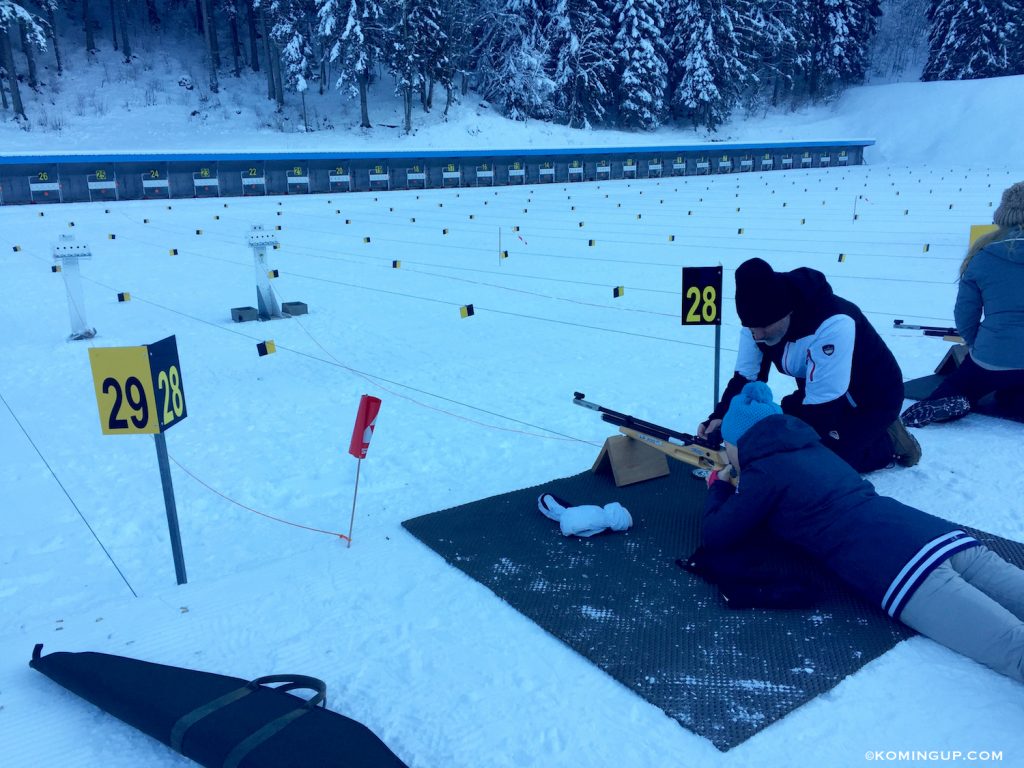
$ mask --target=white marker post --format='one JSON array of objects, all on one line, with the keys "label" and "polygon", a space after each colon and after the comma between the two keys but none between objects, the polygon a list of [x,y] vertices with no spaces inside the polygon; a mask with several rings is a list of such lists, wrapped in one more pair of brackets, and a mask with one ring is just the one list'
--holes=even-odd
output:
[{"label": "white marker post", "polygon": [[60,242],[53,246],[53,259],[60,263],[60,270],[64,278],[71,326],[71,334],[68,340],[81,340],[95,337],[96,330],[88,325],[85,312],[84,297],[80,278],[79,261],[83,259],[91,259],[92,255],[89,246],[76,243],[73,234],[60,235]]},{"label": "white marker post", "polygon": [[277,237],[271,231],[266,231],[262,225],[253,225],[248,236],[249,245],[253,249],[257,295],[258,316],[260,320],[268,320],[283,317],[280,303],[270,283],[270,271],[266,257],[267,247],[276,248],[279,244]]},{"label": "white marker post", "polygon": [[358,461],[348,539],[347,548],[351,546],[359,478],[359,474],[362,459],[365,458],[375,426],[376,419],[381,406],[381,399],[364,394],[361,398],[350,442],[349,451]]}]

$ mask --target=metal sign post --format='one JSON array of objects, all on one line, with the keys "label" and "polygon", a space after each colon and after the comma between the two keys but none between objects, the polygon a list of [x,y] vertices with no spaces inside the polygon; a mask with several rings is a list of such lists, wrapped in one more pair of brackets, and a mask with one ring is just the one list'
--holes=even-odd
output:
[{"label": "metal sign post", "polygon": [[154,434],[177,583],[185,584],[187,580],[175,501],[164,432],[187,416],[185,398],[175,337],[171,336],[148,346],[110,348],[90,348],[89,353],[95,390],[103,434]]},{"label": "metal sign post", "polygon": [[720,265],[715,267],[683,267],[682,272],[682,298],[681,321],[683,325],[715,325],[714,397],[712,410],[718,405],[720,384],[721,332],[721,303],[723,267]]}]

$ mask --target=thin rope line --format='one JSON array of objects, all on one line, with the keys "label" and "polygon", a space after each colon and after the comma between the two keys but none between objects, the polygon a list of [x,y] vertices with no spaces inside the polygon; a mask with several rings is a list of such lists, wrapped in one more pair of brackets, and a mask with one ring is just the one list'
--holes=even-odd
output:
[{"label": "thin rope line", "polygon": [[112,557],[78,506],[34,442],[0,391],[0,398],[27,439],[83,521],[105,554],[133,595],[136,599],[138,595]]},{"label": "thin rope line", "polygon": [[250,507],[235,500],[209,485],[198,477],[185,467],[175,458],[169,455],[169,458],[183,471],[194,480],[201,485],[222,498],[246,510],[269,519],[299,528],[311,531],[339,537],[344,540],[349,541],[349,537],[343,534],[333,531],[326,530],[304,525],[273,516]]}]

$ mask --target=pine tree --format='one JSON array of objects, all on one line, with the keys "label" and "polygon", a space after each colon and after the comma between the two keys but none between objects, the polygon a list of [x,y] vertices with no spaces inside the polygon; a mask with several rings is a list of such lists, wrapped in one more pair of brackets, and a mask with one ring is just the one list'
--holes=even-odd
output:
[{"label": "pine tree", "polygon": [[1007,8],[1007,14],[1011,21],[1007,26],[1008,44],[1008,57],[1009,63],[1007,75],[1017,75],[1024,74],[1024,0],[1008,0],[1005,4]]},{"label": "pine tree", "polygon": [[34,16],[22,6],[12,0],[0,0],[0,71],[0,76],[6,79],[11,98],[15,119],[21,121],[27,128],[27,118],[20,92],[13,54],[12,35],[17,36],[24,34],[29,43],[41,50],[46,49],[46,38],[44,28]]},{"label": "pine tree", "polygon": [[58,76],[63,75],[63,62],[58,41],[56,19],[56,12],[59,8],[59,4],[58,0],[41,0],[40,4],[46,13],[50,40],[53,46],[54,53]]},{"label": "pine tree", "polygon": [[397,15],[390,27],[391,33],[387,50],[387,61],[391,72],[395,78],[395,93],[402,97],[404,121],[403,126],[405,133],[412,133],[412,108],[413,92],[420,84],[422,77],[422,64],[420,52],[419,35],[422,29],[421,16],[421,0],[400,0],[394,10]]},{"label": "pine tree", "polygon": [[475,71],[478,54],[476,43],[479,38],[480,21],[485,11],[479,0],[449,0],[446,4],[447,12],[441,16],[441,28],[447,38],[447,50],[451,71],[451,83],[447,89],[445,116],[454,98],[454,80],[457,73],[461,78],[460,92],[464,95],[468,92],[471,73]]},{"label": "pine tree", "polygon": [[690,31],[688,36],[678,35],[673,40],[683,48],[672,51],[679,66],[678,81],[672,94],[672,105],[677,114],[686,114],[697,125],[702,125],[713,130],[727,119],[738,99],[744,78],[745,68],[741,61],[731,13],[720,0],[687,0],[676,9],[679,15],[674,21],[675,29]]},{"label": "pine tree", "polygon": [[368,90],[374,68],[383,58],[383,11],[379,0],[317,0],[318,30],[330,61],[338,65],[339,71],[336,86],[339,90],[347,88],[359,97],[361,113],[361,128],[371,128],[368,112]]},{"label": "pine tree", "polygon": [[665,95],[668,71],[665,48],[662,38],[663,21],[661,0],[618,0],[612,16],[617,26],[613,49],[616,57],[619,76],[617,103],[620,123],[626,128],[652,129],[661,124],[665,111]]},{"label": "pine tree", "polygon": [[276,12],[277,19],[271,34],[274,40],[280,47],[283,66],[282,76],[285,84],[301,96],[304,129],[309,129],[305,106],[305,94],[311,81],[315,81],[317,74],[316,69],[320,58],[310,22],[315,10],[311,0],[290,0],[290,2],[281,2],[277,5]]},{"label": "pine tree", "polygon": [[411,20],[415,27],[414,36],[417,47],[418,61],[421,72],[420,85],[422,106],[426,112],[432,107],[433,86],[438,83],[450,93],[454,71],[449,53],[449,39],[442,22],[444,14],[439,0],[417,0],[417,12]]},{"label": "pine tree", "polygon": [[596,0],[557,0],[551,12],[551,19],[547,36],[551,44],[554,117],[572,127],[588,128],[604,120],[609,102],[613,99],[613,79],[615,68],[611,31],[606,15]]},{"label": "pine tree", "polygon": [[498,105],[503,114],[515,120],[525,120],[530,117],[544,117],[554,85],[546,70],[549,53],[549,46],[544,34],[544,18],[537,0],[498,0],[485,17],[485,31],[479,45],[480,53],[477,72],[480,89],[485,98]]},{"label": "pine tree", "polygon": [[921,80],[946,80],[973,79],[1006,75],[1021,71],[1019,28],[1021,24],[1021,3],[1002,0],[934,0],[930,9],[929,57]]},{"label": "pine tree", "polygon": [[727,0],[726,7],[730,9],[735,33],[737,56],[745,72],[744,81],[745,100],[749,108],[767,104],[777,106],[785,95],[792,91],[795,81],[801,76],[808,62],[804,31],[798,20],[800,13],[796,0]]},{"label": "pine tree", "polygon": [[844,85],[862,82],[866,72],[868,46],[877,26],[877,17],[881,15],[879,0],[819,0],[810,4],[812,55],[809,70],[809,90],[812,98],[819,98],[835,89],[837,85]]}]

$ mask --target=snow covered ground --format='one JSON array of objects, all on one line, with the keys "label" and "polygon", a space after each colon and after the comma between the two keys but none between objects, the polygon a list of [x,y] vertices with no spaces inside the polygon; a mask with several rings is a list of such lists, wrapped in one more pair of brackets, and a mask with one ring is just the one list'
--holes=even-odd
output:
[{"label": "snow covered ground", "polygon": [[[854,88],[830,106],[733,122],[712,137],[679,131],[634,134],[509,123],[472,99],[456,106],[448,123],[416,114],[417,134],[402,137],[393,103],[374,111],[372,131],[355,130],[352,105],[342,106],[333,131],[280,134],[298,121],[295,108],[279,118],[253,97],[260,85],[225,79],[219,98],[175,86],[181,65],[163,56],[146,69],[72,62],[62,93],[50,103],[30,95],[31,132],[0,124],[1,152],[531,147],[660,144],[713,140],[875,137],[866,167],[586,185],[210,201],[141,202],[0,210],[0,268],[5,276],[0,402],[0,762],[10,768],[184,766],[190,762],[59,689],[27,666],[32,648],[100,651],[247,677],[276,672],[307,673],[328,681],[328,706],[366,723],[412,766],[862,766],[876,750],[959,750],[963,766],[970,750],[1001,752],[1003,764],[1024,763],[1024,688],[922,638],[910,640],[729,753],[720,753],[551,637],[403,532],[402,519],[584,470],[612,429],[570,402],[574,389],[612,407],[690,431],[711,407],[713,334],[679,326],[679,267],[722,263],[727,272],[722,380],[730,374],[738,326],[731,305],[733,268],[755,254],[781,269],[813,265],[869,314],[910,378],[930,373],[948,345],[892,327],[892,320],[948,324],[969,225],[988,222],[1002,188],[1024,177],[1024,138],[1018,124],[1024,77],[962,83],[909,83]],[[919,431],[926,457],[918,467],[873,475],[878,489],[908,503],[1011,538],[1024,540],[1024,425],[973,415],[960,423]],[[171,334],[177,337],[189,416],[166,434],[190,584],[176,587],[154,449],[150,437],[101,435],[87,349],[152,343]],[[310,315],[266,324],[231,324],[228,308],[254,303],[253,266],[245,235],[253,224],[281,225],[281,250],[272,252],[280,298],[308,302]],[[63,280],[49,270],[51,246],[66,232],[91,245],[95,258],[83,265],[86,313],[100,334],[90,342],[70,342]],[[262,517],[253,510],[331,532],[347,530],[356,467],[345,450],[361,393],[383,398],[377,431],[361,473],[354,544]],[[255,344],[269,337],[279,351],[259,358]],[[338,96],[310,105],[333,116]],[[469,302],[477,314],[462,320],[458,308]],[[499,231],[510,258],[497,259]]]},{"label": "snow covered ground", "polygon": [[[729,375],[738,327],[732,306],[732,269],[755,254],[783,270],[806,264],[824,270],[839,293],[857,302],[891,345],[908,378],[929,373],[947,348],[945,342],[891,329],[892,320],[948,324],[968,227],[988,221],[1000,193],[1024,168],[871,167],[580,185],[207,201],[139,202],[0,209],[0,265],[7,279],[0,321],[7,330],[0,369],[0,484],[4,496],[0,553],[0,730],[5,766],[174,766],[189,762],[56,687],[26,665],[35,642],[47,650],[95,650],[247,677],[289,671],[325,678],[330,707],[368,724],[411,766],[861,766],[873,750],[1002,751],[1004,764],[1024,762],[1024,688],[921,637],[903,643],[829,692],[725,755],[682,728],[443,561],[400,529],[406,518],[587,469],[610,428],[570,402],[573,389],[609,406],[690,431],[711,407],[713,334],[679,326],[679,267],[722,263],[727,272],[722,380]],[[873,475],[877,488],[907,503],[1011,538],[1024,539],[1024,466],[1019,453],[1024,425],[973,415],[958,424],[921,430],[922,464]],[[172,334],[177,336],[189,417],[166,433],[190,584],[176,587],[154,449],[150,438],[101,435],[87,348],[151,343]],[[228,308],[255,303],[248,227],[282,225],[276,288],[281,299],[307,301],[310,315],[269,323],[231,324]],[[70,231],[95,254],[82,268],[88,318],[100,334],[90,342],[70,342],[63,280],[49,270],[52,243]],[[346,531],[356,467],[346,450],[360,394],[381,396],[384,407],[361,475],[354,544],[266,519],[242,506],[323,530]],[[138,596],[134,597],[84,522],[87,521]],[[256,344],[274,339],[278,352],[259,358]],[[498,231],[511,256],[498,263]],[[477,314],[463,320],[458,308],[469,302]],[[789,381],[777,377],[772,386],[781,397]]]}]

